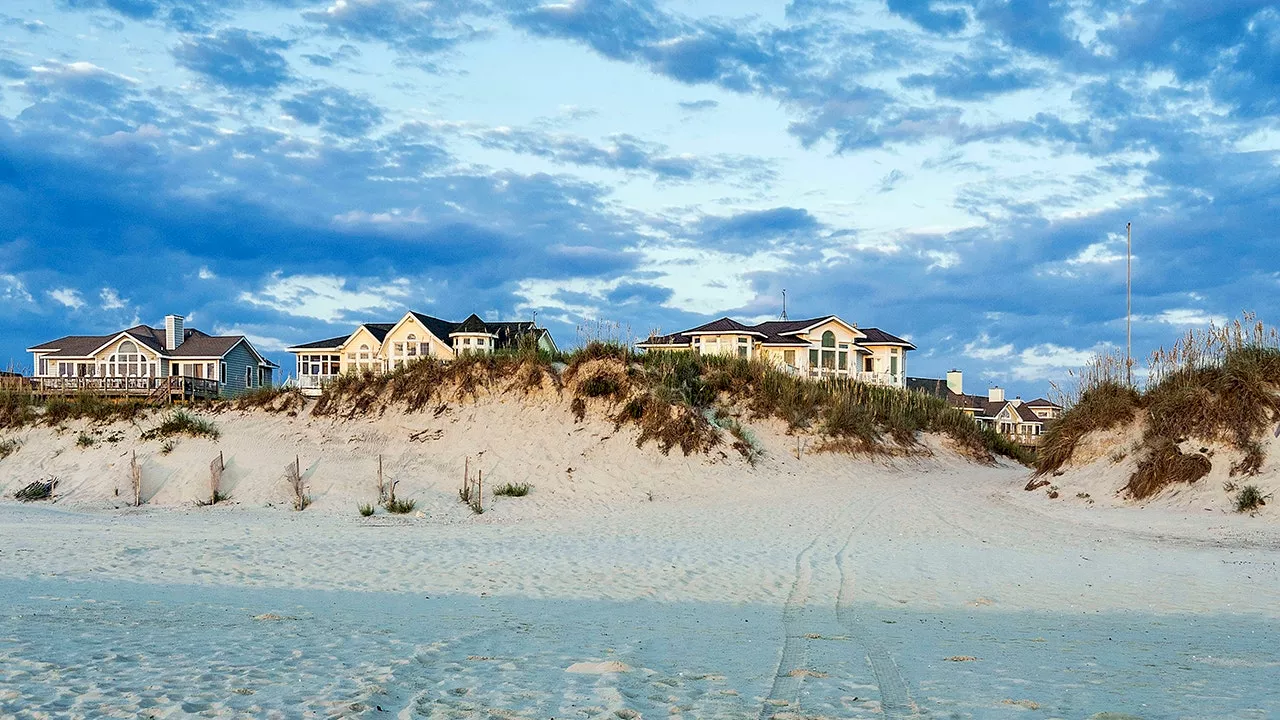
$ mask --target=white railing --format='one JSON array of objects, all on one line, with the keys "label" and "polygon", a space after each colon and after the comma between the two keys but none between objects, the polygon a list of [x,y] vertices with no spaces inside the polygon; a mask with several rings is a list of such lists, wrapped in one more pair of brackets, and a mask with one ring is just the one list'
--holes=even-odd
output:
[{"label": "white railing", "polygon": [[296,379],[297,387],[303,390],[319,390],[332,382],[339,376],[333,375],[298,375]]},{"label": "white railing", "polygon": [[[854,381],[877,385],[902,387],[903,383],[899,376],[882,372],[853,372],[828,368],[818,368],[810,367],[807,371],[807,376],[816,379],[839,378],[848,378]],[[806,374],[798,369],[787,366],[790,374]]]}]

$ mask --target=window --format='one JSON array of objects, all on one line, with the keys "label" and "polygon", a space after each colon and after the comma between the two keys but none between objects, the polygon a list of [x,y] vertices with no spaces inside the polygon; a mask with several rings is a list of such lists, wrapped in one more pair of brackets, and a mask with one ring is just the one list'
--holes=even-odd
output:
[{"label": "window", "polygon": [[463,345],[465,345],[469,346],[471,343],[471,339],[469,338],[463,338]]},{"label": "window", "polygon": [[138,352],[136,344],[131,341],[127,340],[118,345],[117,353],[128,354],[133,354]]},{"label": "window", "polygon": [[407,335],[407,352],[408,356],[415,357],[417,356],[419,347],[415,333]]},{"label": "window", "polygon": [[[370,356],[369,350],[371,350],[367,344],[362,344],[359,349],[359,359],[362,361],[367,361]],[[361,365],[363,367],[367,367],[367,363],[362,362]]]},{"label": "window", "polygon": [[249,388],[253,386],[252,377],[252,368],[246,366],[245,373],[245,387]]},{"label": "window", "polygon": [[808,355],[809,353],[809,366],[815,368],[819,366],[819,350],[815,349],[810,349]]},{"label": "window", "polygon": [[737,350],[738,357],[743,359],[748,358],[749,352],[749,347],[744,343],[738,345]]},{"label": "window", "polygon": [[895,355],[890,356],[890,373],[895,379],[898,374],[898,368],[899,358]]},{"label": "window", "polygon": [[431,345],[427,342],[421,342],[420,345],[420,356],[426,357],[431,355]]},{"label": "window", "polygon": [[224,362],[220,363],[220,368],[219,379],[222,384],[227,384],[227,364]]},{"label": "window", "polygon": [[846,371],[848,368],[848,353],[842,350],[838,354],[838,369],[841,371]]},{"label": "window", "polygon": [[785,350],[783,354],[784,356],[784,362],[786,365],[794,367],[795,365],[795,350]]},{"label": "window", "polygon": [[824,348],[834,348],[836,344],[835,341],[835,334],[831,331],[825,331],[822,336],[821,343]]},{"label": "window", "polygon": [[39,361],[39,374],[43,376],[48,374],[48,360],[42,357]]},{"label": "window", "polygon": [[[180,370],[181,366],[180,363],[172,362],[170,366],[170,375],[176,377],[180,376]],[[111,372],[114,374],[114,371]]]},{"label": "window", "polygon": [[400,342],[395,342],[394,347],[393,354],[397,356],[405,354],[405,348],[404,343]]},{"label": "window", "polygon": [[869,356],[864,359],[864,371],[869,373],[874,371],[874,358]]}]

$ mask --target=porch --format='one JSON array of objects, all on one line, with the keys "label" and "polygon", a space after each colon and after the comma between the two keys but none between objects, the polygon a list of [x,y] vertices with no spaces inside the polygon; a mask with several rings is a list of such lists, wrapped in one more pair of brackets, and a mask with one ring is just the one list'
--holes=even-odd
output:
[{"label": "porch", "polygon": [[325,387],[335,381],[340,376],[336,375],[322,375],[298,374],[295,379],[296,386],[304,395],[313,397],[321,395]]},{"label": "porch", "polygon": [[34,394],[44,397],[85,394],[109,397],[129,397],[151,399],[166,402],[211,399],[219,397],[219,382],[211,379],[181,376],[168,377],[36,377],[31,379]]}]

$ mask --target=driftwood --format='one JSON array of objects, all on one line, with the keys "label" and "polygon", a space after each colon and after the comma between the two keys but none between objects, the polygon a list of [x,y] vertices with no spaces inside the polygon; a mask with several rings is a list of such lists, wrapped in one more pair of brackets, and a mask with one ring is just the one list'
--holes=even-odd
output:
[{"label": "driftwood", "polygon": [[130,473],[135,507],[140,507],[142,503],[141,496],[141,490],[142,476],[141,467],[137,461],[136,450],[131,455]]}]

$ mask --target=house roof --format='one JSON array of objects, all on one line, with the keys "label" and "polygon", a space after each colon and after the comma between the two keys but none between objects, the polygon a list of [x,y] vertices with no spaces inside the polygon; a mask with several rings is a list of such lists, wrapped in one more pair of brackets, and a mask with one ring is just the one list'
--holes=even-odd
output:
[{"label": "house roof", "polygon": [[291,351],[295,350],[316,349],[336,349],[342,345],[351,335],[341,336],[324,340],[293,346],[288,349]]},{"label": "house roof", "polygon": [[746,334],[765,335],[755,328],[745,325],[726,316],[698,327],[683,331],[684,335],[719,333],[734,334]]},{"label": "house roof", "polygon": [[[908,377],[905,382],[908,389],[918,391],[944,400],[953,407],[974,410],[987,416],[990,403],[986,397],[968,394],[959,394],[950,390],[945,380],[928,378],[916,378]],[[995,411],[998,412],[1001,404],[995,404]]]},{"label": "house roof", "polygon": [[395,323],[365,323],[361,326],[366,328],[373,337],[380,343],[384,341],[386,336],[395,325]]},{"label": "house roof", "polygon": [[[174,350],[165,350],[165,329],[139,325],[109,335],[89,336],[68,336],[32,347],[32,351],[54,350],[47,355],[51,358],[67,357],[76,358],[88,357],[123,335],[127,335],[155,352],[167,357],[222,357],[242,341],[247,343],[246,336],[213,336],[193,328],[184,328],[184,341]],[[250,348],[260,361],[275,366],[254,349],[250,343]]]},{"label": "house roof", "polygon": [[678,346],[686,346],[691,345],[692,339],[688,336],[682,333],[675,333],[664,335],[652,335],[637,345],[644,346],[655,345]]},{"label": "house roof", "polygon": [[474,334],[485,333],[491,334],[485,322],[477,315],[473,313],[467,317],[464,321],[456,326],[451,334],[462,333],[470,333]]},{"label": "house roof", "polygon": [[1024,405],[1034,408],[1039,407],[1044,408],[1063,409],[1061,405],[1058,404],[1043,398],[1037,398],[1037,399],[1024,403]]},{"label": "house roof", "polygon": [[862,345],[888,345],[903,346],[909,349],[916,349],[916,346],[908,341],[883,331],[877,328],[858,328],[867,337],[858,341]]},{"label": "house roof", "polygon": [[825,319],[826,318],[817,318],[804,320],[766,321],[755,326],[755,328],[764,334],[766,338],[761,342],[771,345],[784,345],[807,346],[807,342],[801,341],[792,336],[784,334],[803,330]]},{"label": "house roof", "polygon": [[431,316],[411,311],[410,314],[440,341],[447,343],[449,334],[453,332],[457,324],[452,322]]},{"label": "house roof", "polygon": [[1035,423],[1043,423],[1044,419],[1036,415],[1031,408],[1027,407],[1025,403],[1024,403],[1017,406],[1016,407],[1017,412],[1024,422]]}]

